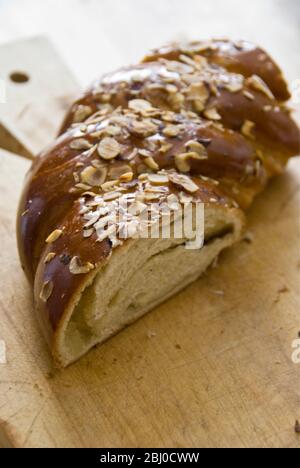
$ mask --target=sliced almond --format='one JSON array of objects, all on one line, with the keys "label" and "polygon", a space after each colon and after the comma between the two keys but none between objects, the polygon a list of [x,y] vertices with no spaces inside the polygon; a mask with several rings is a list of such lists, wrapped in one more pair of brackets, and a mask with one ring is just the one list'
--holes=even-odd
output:
[{"label": "sliced almond", "polygon": [[132,171],[128,172],[127,172],[123,174],[119,177],[119,180],[122,182],[130,182],[134,179],[133,178],[134,175]]},{"label": "sliced almond", "polygon": [[181,74],[187,73],[191,73],[195,70],[190,65],[186,64],[176,61],[166,61],[165,63],[167,71],[175,72]]},{"label": "sliced almond", "polygon": [[85,229],[83,232],[83,236],[84,238],[88,238],[92,236],[94,232],[94,229],[92,228],[90,229]]},{"label": "sliced almond", "polygon": [[83,105],[78,105],[73,117],[73,121],[76,123],[82,122],[83,121],[93,113],[92,107]]},{"label": "sliced almond", "polygon": [[161,142],[161,146],[159,150],[161,153],[165,153],[169,151],[172,147],[172,144]]},{"label": "sliced almond", "polygon": [[44,282],[42,289],[40,293],[40,299],[45,303],[47,302],[52,294],[54,287],[53,282],[49,280]]},{"label": "sliced almond", "polygon": [[107,215],[99,220],[94,226],[95,229],[97,230],[101,230],[105,228],[106,226],[114,220],[113,216],[109,215]]},{"label": "sliced almond", "polygon": [[207,119],[216,121],[221,120],[221,117],[216,108],[209,108],[211,109],[207,109],[204,111],[204,115]]},{"label": "sliced almond", "polygon": [[104,130],[106,134],[113,137],[114,136],[119,136],[122,130],[118,125],[108,125]]},{"label": "sliced almond", "polygon": [[112,237],[115,238],[116,227],[115,226],[111,226],[107,229],[102,231],[97,232],[98,237],[97,241],[100,242],[108,238],[110,238],[110,236],[114,236]]},{"label": "sliced almond", "polygon": [[166,122],[176,122],[176,114],[174,112],[168,111],[164,111],[166,112],[163,112],[162,116],[162,120]]},{"label": "sliced almond", "polygon": [[[84,227],[85,229],[90,227],[94,225],[98,220],[100,216],[100,213],[99,212],[95,212],[95,214],[92,214],[92,218],[91,216],[90,220],[89,217],[88,217],[84,219],[89,219],[89,221],[84,225]],[[90,213],[89,214],[90,216]]]},{"label": "sliced almond", "polygon": [[193,102],[194,109],[198,112],[202,112],[204,109],[207,101],[209,97],[209,92],[207,88],[204,83],[192,83],[188,89],[187,92],[187,96],[188,100]]},{"label": "sliced almond", "polygon": [[90,133],[90,135],[91,137],[96,139],[100,139],[102,138],[105,133],[106,135],[105,129],[103,128],[100,130],[96,131],[92,133]]},{"label": "sliced almond", "polygon": [[52,243],[56,241],[63,233],[63,231],[59,229],[55,229],[48,237],[47,236],[46,243]]},{"label": "sliced almond", "polygon": [[202,159],[207,159],[207,151],[205,146],[201,143],[196,140],[189,140],[185,145],[185,147],[189,149],[189,151],[197,153],[200,156],[204,158]]},{"label": "sliced almond", "polygon": [[121,194],[120,192],[116,191],[111,191],[113,192],[109,192],[105,193],[103,197],[104,201],[112,201],[117,199],[120,198]]},{"label": "sliced almond", "polygon": [[172,84],[167,84],[166,89],[168,93],[173,94],[178,92],[178,90],[177,86],[176,86]]},{"label": "sliced almond", "polygon": [[45,258],[44,263],[47,264],[51,262],[56,256],[56,253],[52,252],[49,252]]},{"label": "sliced almond", "polygon": [[152,155],[152,154],[149,150],[143,149],[139,149],[138,152],[139,155],[143,157],[151,157]]},{"label": "sliced almond", "polygon": [[120,178],[125,174],[130,173],[132,173],[132,169],[130,165],[125,163],[113,163],[109,169],[108,176],[108,178],[111,180],[116,180]]},{"label": "sliced almond", "polygon": [[143,99],[135,99],[130,101],[128,107],[132,110],[139,113],[143,113],[144,112],[152,109],[152,107],[151,103]]},{"label": "sliced almond", "polygon": [[197,191],[198,191],[199,187],[194,183],[192,179],[185,175],[176,173],[171,173],[169,176],[170,180],[175,184],[181,186],[185,190],[188,192],[193,193]]},{"label": "sliced almond", "polygon": [[243,82],[233,81],[225,85],[225,88],[232,93],[236,93],[242,90],[243,88]]},{"label": "sliced almond", "polygon": [[180,93],[176,93],[174,94],[170,94],[168,100],[170,104],[174,110],[179,112],[181,109],[184,103],[184,95]]},{"label": "sliced almond", "polygon": [[135,120],[131,123],[131,131],[136,134],[140,136],[144,136],[144,137],[152,135],[157,132],[157,126],[152,122],[144,119],[143,121],[139,121]]},{"label": "sliced almond", "polygon": [[148,201],[150,202],[154,200],[157,200],[161,198],[161,194],[160,193],[150,192],[146,192],[143,197],[144,201]]},{"label": "sliced almond", "polygon": [[247,120],[246,120],[243,125],[241,129],[242,134],[247,137],[253,139],[254,139],[254,134],[253,136],[252,130],[254,129],[255,125],[255,123],[251,121]]},{"label": "sliced almond", "polygon": [[189,65],[194,68],[195,66],[195,62],[192,58],[187,55],[181,54],[179,57],[180,60],[185,63]]},{"label": "sliced almond", "polygon": [[190,160],[200,160],[207,159],[207,155],[201,157],[198,153],[194,152],[188,152],[186,153],[182,153],[175,156],[175,162],[176,166],[180,172],[189,172],[191,168]]},{"label": "sliced almond", "polygon": [[88,191],[90,188],[91,187],[87,184],[81,183],[77,183],[75,186],[77,189],[82,190]]},{"label": "sliced almond", "polygon": [[163,131],[164,136],[169,137],[175,137],[179,135],[180,131],[180,127],[175,125],[169,125],[165,127]]},{"label": "sliced almond", "polygon": [[147,173],[142,173],[138,176],[138,180],[143,181],[148,180],[149,174]]},{"label": "sliced almond", "polygon": [[80,261],[79,257],[75,256],[71,259],[69,266],[69,270],[71,273],[72,274],[76,275],[80,274],[84,274],[88,273],[96,267],[92,264],[93,263],[88,262],[84,264]]},{"label": "sliced almond", "polygon": [[243,94],[246,98],[250,100],[254,100],[255,98],[253,94],[246,90],[245,91],[244,89]]},{"label": "sliced almond", "polygon": [[106,137],[99,143],[98,148],[98,152],[101,157],[106,160],[114,159],[115,158],[120,154],[121,150],[121,148],[118,142],[118,141],[113,138],[109,137]]},{"label": "sliced almond", "polygon": [[270,89],[267,85],[260,77],[256,75],[253,75],[247,79],[247,84],[253,88],[254,89],[261,92],[266,95],[269,99],[275,99],[273,94]]},{"label": "sliced almond", "polygon": [[104,191],[109,191],[115,188],[119,183],[118,179],[113,181],[108,181],[104,183],[101,185],[101,189]]},{"label": "sliced almond", "polygon": [[96,168],[92,166],[87,166],[81,173],[81,178],[82,182],[90,185],[91,186],[99,186],[104,183],[105,180],[107,175],[107,169],[103,167],[101,168]]},{"label": "sliced almond", "polygon": [[126,155],[126,160],[131,161],[133,161],[136,157],[138,154],[138,149],[136,148],[134,148],[131,153],[127,156]]},{"label": "sliced almond", "polygon": [[168,188],[164,186],[154,185],[147,185],[144,191],[145,193],[149,192],[160,193],[166,193],[168,192]]},{"label": "sliced almond", "polygon": [[85,139],[84,138],[80,138],[72,141],[69,146],[70,146],[71,149],[76,150],[86,150],[91,149],[93,145]]},{"label": "sliced almond", "polygon": [[169,179],[167,175],[159,174],[148,174],[148,179],[151,184],[156,185],[161,185],[169,183]]},{"label": "sliced almond", "polygon": [[144,161],[147,166],[148,167],[153,170],[155,171],[159,170],[159,166],[155,160],[154,161],[153,157],[148,157],[147,159],[146,157]]}]

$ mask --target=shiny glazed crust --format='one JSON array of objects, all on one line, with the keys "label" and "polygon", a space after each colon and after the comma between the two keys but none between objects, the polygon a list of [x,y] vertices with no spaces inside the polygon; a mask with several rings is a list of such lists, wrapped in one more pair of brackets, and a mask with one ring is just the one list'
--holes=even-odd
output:
[{"label": "shiny glazed crust", "polygon": [[[36,310],[57,362],[64,366],[77,359],[92,346],[106,338],[90,340],[88,346],[72,356],[65,356],[62,343],[66,327],[84,292],[95,280],[114,255],[121,257],[133,241],[130,234],[123,240],[109,235],[101,222],[109,214],[114,201],[129,195],[138,206],[168,205],[204,202],[212,220],[222,219],[224,226],[206,231],[206,240],[223,235],[224,227],[232,226],[232,237],[221,246],[220,250],[239,239],[244,221],[244,212],[271,177],[281,173],[288,159],[299,153],[299,129],[292,119],[285,103],[290,96],[279,68],[263,50],[243,41],[212,40],[164,47],[149,54],[140,64],[122,69],[107,75],[95,83],[71,108],[62,127],[61,133],[53,145],[36,158],[28,175],[20,204],[18,219],[18,239],[21,262],[34,288]],[[110,329],[106,337],[119,330]]]}]

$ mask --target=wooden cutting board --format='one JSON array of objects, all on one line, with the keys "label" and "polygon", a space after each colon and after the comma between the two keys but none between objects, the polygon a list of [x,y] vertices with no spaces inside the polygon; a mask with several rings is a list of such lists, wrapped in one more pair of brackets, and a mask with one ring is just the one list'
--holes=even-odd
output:
[{"label": "wooden cutting board", "polygon": [[0,149],[0,230],[1,252],[0,329],[0,359],[6,348],[6,363],[0,364],[0,446],[7,447],[283,447],[300,447],[300,440],[294,429],[296,419],[300,419],[300,365],[292,362],[293,342],[300,332],[299,310],[300,251],[299,247],[300,159],[292,161],[285,175],[273,181],[263,195],[259,197],[249,213],[249,238],[222,254],[218,266],[184,291],[152,312],[64,371],[56,372],[52,369],[50,356],[34,315],[30,288],[19,265],[15,239],[15,225],[16,209],[24,176],[29,167],[29,161]]},{"label": "wooden cutting board", "polygon": [[30,164],[25,160],[1,150],[0,159],[0,228],[1,250],[0,338],[6,342],[7,364],[0,364],[0,441],[3,446],[26,447],[108,447],[112,446],[207,447],[299,447],[300,441],[294,430],[295,420],[300,419],[299,400],[299,366],[291,361],[292,345],[300,329],[299,319],[300,301],[299,288],[300,270],[299,234],[300,160],[292,161],[287,173],[273,182],[263,196],[259,197],[249,214],[249,229],[253,236],[252,244],[242,242],[223,254],[217,267],[184,291],[85,357],[80,362],[61,372],[53,372],[48,351],[34,317],[30,289],[19,266],[15,241],[15,212],[24,174]]},{"label": "wooden cutting board", "polygon": [[79,86],[77,81],[68,69],[52,44],[47,38],[41,36],[25,40],[21,40],[0,46],[0,90],[0,146],[24,156],[30,158],[42,150],[45,145],[52,141],[57,133],[64,116],[70,104],[79,93]]}]

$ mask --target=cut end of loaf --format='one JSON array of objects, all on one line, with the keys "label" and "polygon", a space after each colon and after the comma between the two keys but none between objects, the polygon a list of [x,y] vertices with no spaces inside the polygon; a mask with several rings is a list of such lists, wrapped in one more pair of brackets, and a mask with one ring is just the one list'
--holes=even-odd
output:
[{"label": "cut end of loaf", "polygon": [[55,336],[54,356],[59,367],[65,367],[77,360],[95,345],[102,343],[125,327],[138,319],[158,305],[183,289],[202,275],[220,253],[239,239],[242,231],[243,221],[243,216],[239,210],[233,209],[207,208],[205,218],[205,243],[201,249],[193,250],[188,250],[184,247],[188,239],[133,239],[114,251],[108,262],[100,266],[98,270],[72,303],[67,311],[68,317],[63,318]]}]

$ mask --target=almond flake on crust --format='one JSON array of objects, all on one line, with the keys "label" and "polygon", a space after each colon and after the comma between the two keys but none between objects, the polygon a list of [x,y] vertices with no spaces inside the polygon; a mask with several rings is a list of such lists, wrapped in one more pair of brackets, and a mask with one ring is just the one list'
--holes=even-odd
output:
[{"label": "almond flake on crust", "polygon": [[185,145],[186,149],[187,147],[189,151],[197,153],[200,156],[204,158],[202,159],[207,159],[207,152],[206,148],[203,144],[198,141],[194,140],[189,140]]},{"label": "almond flake on crust", "polygon": [[157,127],[153,122],[143,119],[145,120],[141,121],[135,120],[131,122],[130,130],[136,135],[146,137],[152,135],[157,132]]},{"label": "almond flake on crust", "polygon": [[44,282],[42,289],[40,293],[40,299],[45,303],[47,302],[52,294],[54,287],[53,282],[49,280]]},{"label": "almond flake on crust", "polygon": [[93,111],[91,107],[90,106],[82,105],[78,105],[78,106],[74,114],[73,120],[75,123],[79,123],[83,121],[92,115]]},{"label": "almond flake on crust", "polygon": [[260,77],[256,75],[252,75],[251,77],[247,78],[247,84],[254,89],[266,95],[269,99],[273,100],[275,99],[273,94],[270,89],[267,85]]},{"label": "almond flake on crust", "polygon": [[92,166],[88,166],[80,174],[82,182],[90,185],[91,186],[99,186],[104,183],[107,175],[107,169],[103,167],[104,168],[96,168]]},{"label": "almond flake on crust", "polygon": [[132,171],[128,171],[128,172],[122,174],[119,178],[120,182],[130,182],[134,179],[133,178],[134,175]]},{"label": "almond flake on crust", "polygon": [[151,169],[155,171],[159,170],[159,166],[155,160],[154,161],[153,157],[148,157],[147,159],[146,157],[144,161],[147,166]]},{"label": "almond flake on crust", "polygon": [[191,168],[190,160],[200,160],[207,159],[207,156],[200,156],[198,153],[194,152],[189,152],[185,153],[179,154],[175,156],[175,162],[176,166],[180,172],[188,172],[192,169]]},{"label": "almond flake on crust", "polygon": [[56,229],[47,237],[46,242],[47,243],[49,244],[55,242],[63,233],[63,231],[59,229]]},{"label": "almond flake on crust", "polygon": [[191,193],[195,193],[199,188],[193,181],[191,178],[185,175],[176,173],[172,173],[168,175],[170,179],[174,184],[181,186],[186,191]]},{"label": "almond flake on crust", "polygon": [[253,136],[252,130],[254,129],[255,125],[255,123],[251,121],[247,120],[246,120],[242,126],[241,131],[243,135],[249,138],[254,139],[254,134]]},{"label": "almond flake on crust", "polygon": [[51,262],[53,258],[54,259],[56,257],[56,253],[52,252],[49,252],[45,258],[44,263],[47,264]]},{"label": "almond flake on crust", "polygon": [[148,174],[148,179],[151,184],[156,185],[167,184],[169,181],[169,177],[165,174]]},{"label": "almond flake on crust", "polygon": [[232,93],[236,93],[242,90],[243,89],[243,85],[242,82],[234,81],[231,82],[225,85],[225,89],[226,89]]},{"label": "almond flake on crust", "polygon": [[254,100],[255,99],[254,95],[250,92],[246,90],[245,91],[244,89],[243,94],[246,98],[250,100]]},{"label": "almond flake on crust", "polygon": [[142,113],[146,111],[152,110],[152,106],[151,103],[143,99],[135,99],[130,101],[128,107],[132,110],[139,113]]},{"label": "almond flake on crust", "polygon": [[113,138],[109,137],[106,137],[99,143],[98,148],[98,152],[101,157],[106,160],[114,159],[115,158],[120,154],[121,150],[121,148],[118,142],[118,141]]},{"label": "almond flake on crust", "polygon": [[204,83],[192,83],[189,87],[187,91],[187,96],[188,100],[193,102],[194,109],[198,112],[202,112],[205,108],[205,106],[209,97],[209,92],[207,88]]},{"label": "almond flake on crust", "polygon": [[85,139],[84,138],[80,138],[72,141],[69,146],[70,146],[71,149],[76,150],[87,150],[91,149],[93,145]]},{"label": "almond flake on crust", "polygon": [[88,262],[84,264],[80,261],[79,257],[75,256],[71,259],[69,266],[69,269],[72,274],[76,275],[80,274],[84,274],[88,273],[96,267],[92,264],[93,263]]},{"label": "almond flake on crust", "polygon": [[207,119],[211,120],[215,120],[216,121],[221,120],[221,117],[216,108],[209,108],[211,109],[207,109],[204,111],[204,115]]},{"label": "almond flake on crust", "polygon": [[180,128],[178,126],[174,125],[168,125],[168,126],[164,128],[163,132],[164,136],[169,137],[174,137],[178,136],[180,132]]}]

